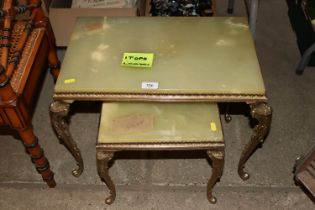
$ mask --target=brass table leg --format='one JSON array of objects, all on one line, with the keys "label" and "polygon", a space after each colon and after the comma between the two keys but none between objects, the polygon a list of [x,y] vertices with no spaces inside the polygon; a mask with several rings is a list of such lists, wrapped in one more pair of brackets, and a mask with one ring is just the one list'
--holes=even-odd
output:
[{"label": "brass table leg", "polygon": [[59,139],[66,147],[71,153],[75,159],[77,163],[78,168],[74,169],[72,172],[73,176],[77,177],[81,175],[83,171],[84,167],[82,158],[81,153],[76,143],[73,139],[69,130],[69,123],[67,119],[67,118],[69,111],[70,104],[62,101],[55,101],[51,103],[50,108],[50,114],[52,125]]},{"label": "brass table leg", "polygon": [[254,128],[253,133],[250,140],[246,145],[241,155],[241,156],[238,167],[238,171],[239,175],[243,180],[247,180],[249,177],[249,173],[245,172],[244,169],[246,161],[247,161],[258,145],[258,144],[263,143],[264,139],[266,136],[270,128],[271,121],[272,115],[272,111],[271,107],[266,104],[268,103],[258,103],[256,104],[251,104],[250,106],[251,112],[251,116],[255,119],[257,119],[258,123]]},{"label": "brass table leg", "polygon": [[224,151],[213,151],[209,150],[208,149],[207,154],[212,161],[212,168],[213,166],[212,174],[208,182],[207,189],[207,197],[210,203],[215,204],[217,201],[216,197],[212,195],[212,191],[215,184],[218,182],[222,175],[224,166]]},{"label": "brass table leg", "polygon": [[110,196],[105,199],[105,203],[108,204],[112,204],[114,201],[116,197],[116,193],[115,186],[110,176],[109,175],[108,166],[108,162],[113,158],[114,154],[114,152],[112,151],[97,151],[96,154],[97,163],[97,167],[98,173],[102,180],[104,181],[108,188],[110,192]]}]

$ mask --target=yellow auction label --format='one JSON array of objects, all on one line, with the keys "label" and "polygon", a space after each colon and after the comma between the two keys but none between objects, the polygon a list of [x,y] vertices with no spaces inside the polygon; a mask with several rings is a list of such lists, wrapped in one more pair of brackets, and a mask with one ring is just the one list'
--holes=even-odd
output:
[{"label": "yellow auction label", "polygon": [[147,68],[152,67],[154,55],[153,53],[124,53],[123,56],[121,66],[130,67],[142,67]]},{"label": "yellow auction label", "polygon": [[210,125],[211,131],[216,131],[217,129],[216,123],[215,122],[211,122]]},{"label": "yellow auction label", "polygon": [[77,81],[73,78],[69,79],[64,80],[64,83],[67,84],[75,83]]}]

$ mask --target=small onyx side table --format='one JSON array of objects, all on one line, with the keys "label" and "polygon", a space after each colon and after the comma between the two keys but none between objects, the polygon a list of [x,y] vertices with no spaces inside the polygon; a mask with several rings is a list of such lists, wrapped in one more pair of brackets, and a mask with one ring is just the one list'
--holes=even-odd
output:
[{"label": "small onyx side table", "polygon": [[128,103],[103,103],[102,110],[98,142],[96,147],[97,153],[96,157],[98,170],[100,177],[104,180],[110,191],[110,196],[105,199],[105,203],[110,204],[115,200],[116,194],[115,187],[108,173],[108,163],[113,157],[115,152],[119,151],[134,150],[204,150],[212,161],[213,170],[212,175],[208,182],[207,191],[207,197],[211,203],[216,203],[216,199],[212,194],[212,190],[215,184],[220,178],[222,174],[224,165],[224,142],[223,137],[217,104],[195,103],[179,103],[175,104],[157,103],[137,103],[132,102]]},{"label": "small onyx side table", "polygon": [[[215,17],[211,18],[179,17],[168,18],[164,17],[136,17],[132,18],[104,17],[82,17],[77,20],[63,63],[55,88],[54,101],[50,107],[52,123],[60,139],[69,149],[79,165],[72,173],[77,177],[83,172],[83,162],[80,151],[71,135],[67,118],[71,103],[75,101],[128,102],[134,101],[183,103],[192,102],[196,103],[205,102],[222,103],[241,102],[249,105],[251,116],[257,120],[257,124],[254,128],[250,141],[246,144],[240,158],[238,169],[239,174],[242,179],[249,179],[249,174],[244,171],[246,161],[264,139],[269,129],[271,120],[271,108],[267,103],[266,92],[257,57],[253,40],[248,25],[247,18],[239,17]],[[124,53],[154,53],[153,65],[149,68],[127,67],[121,66]]]}]

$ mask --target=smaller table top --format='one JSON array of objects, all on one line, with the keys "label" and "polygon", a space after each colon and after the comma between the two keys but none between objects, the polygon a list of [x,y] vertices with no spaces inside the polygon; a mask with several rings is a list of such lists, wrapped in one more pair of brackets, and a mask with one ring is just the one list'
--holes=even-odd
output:
[{"label": "smaller table top", "polygon": [[195,143],[206,142],[223,143],[223,137],[217,104],[195,103],[142,103],[133,102],[129,103],[103,103],[99,133],[98,143],[184,143]]},{"label": "smaller table top", "polygon": [[[62,65],[61,71],[55,89],[55,94],[94,94],[129,94],[204,94],[241,95],[265,95],[265,89],[254,45],[246,18],[240,17],[215,17],[211,18],[177,17],[168,18],[164,17],[137,17],[133,18],[101,17],[82,17],[77,19],[76,25]],[[126,67],[121,65],[125,53],[154,53],[153,66],[148,68],[132,67]],[[92,96],[91,99],[97,99],[97,96]]]}]

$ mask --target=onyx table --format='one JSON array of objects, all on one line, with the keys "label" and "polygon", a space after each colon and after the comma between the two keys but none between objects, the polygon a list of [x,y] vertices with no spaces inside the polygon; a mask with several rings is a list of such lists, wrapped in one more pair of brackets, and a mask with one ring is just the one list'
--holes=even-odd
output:
[{"label": "onyx table", "polygon": [[[266,92],[252,37],[248,25],[247,19],[242,17],[215,17],[211,18],[177,17],[168,18],[164,17],[149,18],[145,17],[126,18],[92,17],[82,17],[77,20],[54,91],[54,100],[50,107],[52,124],[59,138],[71,152],[79,166],[73,171],[73,175],[78,176],[83,172],[83,162],[80,151],[70,133],[67,119],[71,103],[77,101],[126,102],[168,102],[221,103],[242,102],[249,105],[251,116],[258,122],[249,141],[245,146],[239,160],[238,173],[242,179],[249,179],[249,174],[244,169],[245,163],[256,148],[264,139],[270,127],[272,112],[271,108],[267,103]],[[125,53],[150,53],[154,55],[152,67],[127,67],[121,65]]]}]

